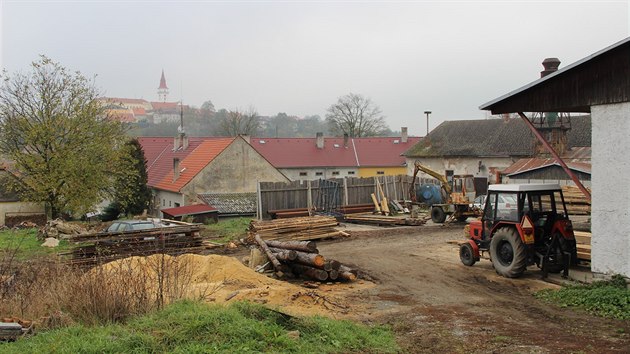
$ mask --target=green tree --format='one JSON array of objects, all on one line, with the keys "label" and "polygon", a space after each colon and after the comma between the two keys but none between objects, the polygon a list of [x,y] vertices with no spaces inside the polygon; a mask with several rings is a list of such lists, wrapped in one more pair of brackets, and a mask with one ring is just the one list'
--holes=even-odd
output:
[{"label": "green tree", "polygon": [[112,176],[119,165],[121,148],[124,144],[124,126],[107,115],[102,104],[97,101],[99,94],[93,83],[78,72],[71,72],[59,64],[42,55],[39,60],[32,63],[30,72],[9,74],[6,70],[2,72],[2,82],[0,88],[0,153],[9,160],[10,169],[15,178],[11,179],[11,188],[19,193],[23,200],[35,202],[46,202],[52,217],[57,217],[62,213],[83,214],[107,197],[113,182]]},{"label": "green tree", "polygon": [[348,134],[351,137],[361,137],[382,135],[388,129],[381,111],[370,99],[357,94],[350,93],[339,98],[337,102],[329,107],[327,111],[326,118],[331,133],[338,135]]},{"label": "green tree", "polygon": [[126,214],[137,215],[142,214],[144,210],[149,208],[152,197],[152,193],[147,184],[148,180],[146,161],[144,153],[138,140],[134,138],[129,141],[125,144],[125,152],[122,156],[120,163],[121,167],[116,174],[116,181],[114,187],[114,201],[119,207],[120,212]]}]

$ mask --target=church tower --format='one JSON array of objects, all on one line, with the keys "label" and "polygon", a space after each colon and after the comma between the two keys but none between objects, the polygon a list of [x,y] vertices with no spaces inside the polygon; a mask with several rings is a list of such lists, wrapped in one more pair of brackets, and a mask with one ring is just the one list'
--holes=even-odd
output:
[{"label": "church tower", "polygon": [[169,90],[166,84],[165,76],[164,75],[164,71],[162,70],[161,78],[160,80],[160,84],[158,88],[158,100],[162,102],[166,102],[167,96],[169,92]]}]

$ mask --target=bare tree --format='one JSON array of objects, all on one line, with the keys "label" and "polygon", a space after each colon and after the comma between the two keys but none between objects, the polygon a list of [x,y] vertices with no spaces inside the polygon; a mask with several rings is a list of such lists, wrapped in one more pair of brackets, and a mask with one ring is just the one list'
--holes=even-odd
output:
[{"label": "bare tree", "polygon": [[331,133],[338,135],[347,134],[351,137],[360,137],[380,135],[388,129],[381,111],[370,99],[358,94],[350,93],[339,98],[337,102],[329,107],[327,111],[326,118]]},{"label": "bare tree", "polygon": [[227,113],[220,122],[220,134],[228,136],[236,136],[240,134],[251,135],[255,134],[259,127],[259,117],[257,111],[252,106],[246,111],[241,111],[238,109],[227,111]]}]

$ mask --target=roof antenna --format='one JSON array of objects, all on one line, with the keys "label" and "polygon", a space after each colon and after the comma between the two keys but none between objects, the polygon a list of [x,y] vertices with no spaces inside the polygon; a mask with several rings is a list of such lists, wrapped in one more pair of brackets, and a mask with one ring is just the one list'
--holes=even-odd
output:
[{"label": "roof antenna", "polygon": [[183,84],[181,82],[180,84],[180,124],[178,128],[178,131],[180,135],[185,135],[184,125],[183,114],[183,87],[182,89]]}]

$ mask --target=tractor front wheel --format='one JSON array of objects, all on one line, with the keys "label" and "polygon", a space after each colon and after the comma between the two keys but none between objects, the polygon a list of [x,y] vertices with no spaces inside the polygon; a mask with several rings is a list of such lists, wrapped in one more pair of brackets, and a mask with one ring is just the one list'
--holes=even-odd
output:
[{"label": "tractor front wheel", "polygon": [[446,219],[446,214],[442,207],[436,206],[434,206],[431,211],[431,217],[433,222],[436,223],[444,223]]},{"label": "tractor front wheel", "polygon": [[470,243],[466,242],[460,246],[460,259],[463,264],[467,266],[473,266],[476,262],[472,245]]},{"label": "tractor front wheel", "polygon": [[527,263],[527,252],[526,247],[522,242],[517,232],[514,228],[505,227],[499,229],[493,236],[490,245],[490,254],[495,271],[500,275],[510,278],[519,277],[525,271]]}]

